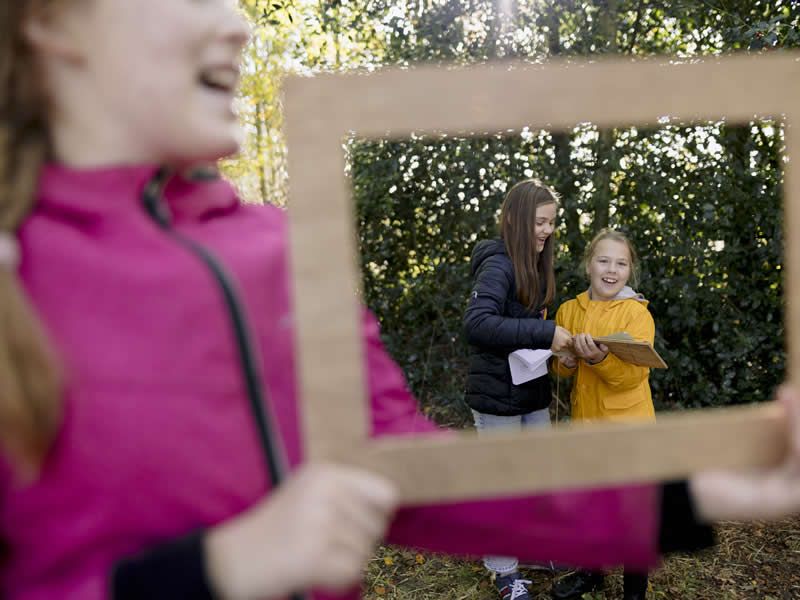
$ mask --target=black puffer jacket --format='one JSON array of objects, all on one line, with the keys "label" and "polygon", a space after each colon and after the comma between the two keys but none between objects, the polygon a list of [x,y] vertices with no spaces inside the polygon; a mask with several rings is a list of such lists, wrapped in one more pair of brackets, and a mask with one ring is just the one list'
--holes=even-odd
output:
[{"label": "black puffer jacket", "polygon": [[471,349],[465,401],[473,409],[482,413],[507,416],[524,414],[548,407],[551,400],[550,378],[546,375],[520,385],[512,385],[508,359],[509,353],[522,348],[550,348],[555,330],[555,322],[542,319],[543,311],[532,313],[517,300],[513,266],[501,239],[480,241],[473,250],[471,267],[474,283],[464,318],[464,330]]}]

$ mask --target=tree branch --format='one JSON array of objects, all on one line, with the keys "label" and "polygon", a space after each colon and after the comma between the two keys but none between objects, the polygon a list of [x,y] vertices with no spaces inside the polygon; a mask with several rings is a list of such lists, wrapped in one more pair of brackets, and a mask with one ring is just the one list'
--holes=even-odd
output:
[{"label": "tree branch", "polygon": [[630,54],[635,46],[640,29],[641,19],[645,0],[640,0],[637,7],[636,15],[634,23],[630,41],[626,49],[624,49],[623,53]]}]

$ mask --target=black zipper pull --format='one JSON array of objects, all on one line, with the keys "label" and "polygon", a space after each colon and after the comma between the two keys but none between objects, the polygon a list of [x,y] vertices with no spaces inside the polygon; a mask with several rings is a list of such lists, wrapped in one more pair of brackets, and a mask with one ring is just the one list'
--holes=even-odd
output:
[{"label": "black zipper pull", "polygon": [[142,202],[147,212],[156,223],[160,225],[163,229],[169,229],[172,223],[172,214],[167,204],[163,200],[163,194],[165,187],[172,175],[172,171],[165,167],[160,167],[154,176],[147,183],[142,193]]}]

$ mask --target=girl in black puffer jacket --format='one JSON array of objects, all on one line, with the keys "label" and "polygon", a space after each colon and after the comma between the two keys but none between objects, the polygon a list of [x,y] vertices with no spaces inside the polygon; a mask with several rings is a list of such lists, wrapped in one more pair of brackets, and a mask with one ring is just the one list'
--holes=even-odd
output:
[{"label": "girl in black puffer jacket", "polygon": [[[512,382],[509,364],[509,353],[523,348],[561,350],[572,344],[569,332],[545,319],[547,306],[554,297],[553,234],[557,211],[557,193],[537,180],[525,180],[512,187],[503,203],[499,225],[500,239],[482,240],[473,249],[471,266],[474,283],[464,319],[465,334],[472,347],[465,400],[472,410],[479,435],[490,429],[512,429],[550,425],[551,386],[548,374],[515,386]],[[518,560],[510,557],[484,557],[484,565],[495,574],[495,583],[502,600],[529,600],[530,596],[518,571]]]}]

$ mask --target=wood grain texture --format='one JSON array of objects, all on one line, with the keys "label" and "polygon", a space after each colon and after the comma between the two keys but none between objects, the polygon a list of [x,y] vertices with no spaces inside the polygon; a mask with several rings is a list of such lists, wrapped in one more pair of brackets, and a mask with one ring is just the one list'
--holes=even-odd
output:
[{"label": "wood grain texture", "polygon": [[[498,439],[467,439],[454,435],[445,440],[369,441],[358,300],[359,270],[351,193],[344,172],[343,142],[349,135],[370,138],[407,137],[412,133],[482,133],[535,128],[558,129],[589,121],[601,127],[715,120],[744,123],[757,118],[785,119],[787,155],[796,155],[798,143],[796,101],[800,87],[800,54],[775,52],[764,55],[733,56],[687,61],[661,59],[650,61],[613,60],[556,62],[540,65],[501,63],[469,68],[428,66],[405,70],[390,69],[372,74],[326,75],[290,78],[284,87],[285,125],[288,146],[290,238],[299,380],[306,458],[359,464],[383,472],[397,481],[407,502],[418,502],[509,494],[554,488],[685,476],[701,468],[770,465],[784,453],[783,423],[776,407],[659,418],[659,423],[626,426],[596,425],[592,431],[580,429]],[[800,372],[800,234],[800,183],[793,163],[785,161],[787,335],[790,377],[796,381]]]},{"label": "wood grain texture", "polygon": [[689,474],[700,469],[761,467],[778,464],[785,451],[785,425],[779,405],[769,404],[759,406],[659,415],[659,422],[644,424],[600,423],[578,423],[550,430],[477,437],[469,432],[451,436],[381,440],[369,443],[370,451],[352,456],[354,463],[381,473],[396,482],[406,504],[506,496],[599,485],[648,482],[684,478]]},{"label": "wood grain texture", "polygon": [[666,369],[667,365],[661,357],[649,343],[645,341],[612,339],[608,337],[599,337],[594,339],[595,343],[600,343],[605,345],[609,351],[620,359],[631,364],[653,368]]}]

